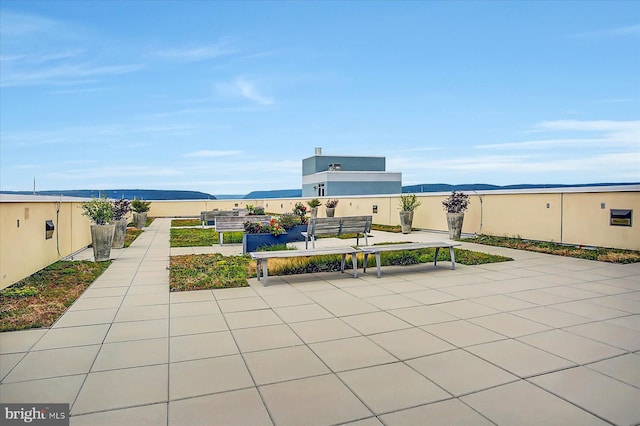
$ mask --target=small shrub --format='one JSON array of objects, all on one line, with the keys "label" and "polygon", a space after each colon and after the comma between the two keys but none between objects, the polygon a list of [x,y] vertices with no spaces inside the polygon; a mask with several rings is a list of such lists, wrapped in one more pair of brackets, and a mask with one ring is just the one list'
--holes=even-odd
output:
[{"label": "small shrub", "polygon": [[451,195],[445,199],[442,203],[444,210],[448,213],[463,213],[467,210],[470,203],[470,197],[462,192],[460,191],[453,191]]},{"label": "small shrub", "polygon": [[113,218],[114,214],[113,205],[106,197],[98,198],[93,197],[90,201],[83,202],[81,206],[83,210],[82,215],[89,217],[90,220],[97,225],[101,225],[108,224]]},{"label": "small shrub", "polygon": [[334,208],[338,205],[339,201],[338,199],[330,199],[326,201],[325,206],[328,208]]},{"label": "small shrub", "polygon": [[151,203],[150,201],[145,201],[137,199],[134,199],[131,203],[131,209],[135,212],[139,213],[143,213],[149,211]]},{"label": "small shrub", "polygon": [[400,195],[400,205],[402,211],[413,211],[419,207],[421,203],[417,198],[416,194],[409,194],[405,195]]},{"label": "small shrub", "polygon": [[318,198],[314,198],[306,202],[312,208],[316,208],[320,206],[322,204]]}]

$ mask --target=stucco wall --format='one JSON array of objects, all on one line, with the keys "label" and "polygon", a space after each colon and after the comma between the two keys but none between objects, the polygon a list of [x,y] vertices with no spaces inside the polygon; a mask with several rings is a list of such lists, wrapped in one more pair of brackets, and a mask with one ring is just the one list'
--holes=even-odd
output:
[{"label": "stucco wall", "polygon": [[[0,288],[3,288],[43,268],[65,256],[69,255],[89,245],[91,241],[89,225],[89,220],[81,214],[80,203],[64,202],[60,203],[50,202],[19,202],[15,203],[1,202],[0,207]],[[54,222],[55,230],[51,239],[45,239],[45,223],[48,219]]]},{"label": "stucco wall", "polygon": [[[640,191],[635,190],[608,192],[604,191],[503,193],[491,192],[480,194],[471,193],[471,205],[465,216],[463,233],[479,233],[501,236],[518,236],[523,238],[580,245],[612,247],[640,250]],[[82,213],[80,202],[60,202],[57,215],[58,202],[6,202],[2,201],[0,207],[0,289],[5,287],[90,244],[90,221]],[[286,198],[278,199],[171,201],[152,201],[149,217],[199,217],[202,210],[244,208],[248,205],[263,206],[267,212],[277,214],[291,211],[297,202],[307,202],[310,198]],[[374,224],[399,225],[399,195],[386,196],[323,197],[321,201],[331,198],[339,198],[335,216],[372,215]],[[446,216],[440,203],[448,194],[423,194],[418,196],[422,204],[414,213],[414,227],[431,230],[446,231]],[[633,209],[633,227],[610,226],[609,221],[610,209]],[[52,239],[45,239],[45,220],[53,220],[56,228]],[[319,217],[326,217],[324,205],[319,207]],[[373,205],[377,205],[377,213],[373,213]]]}]

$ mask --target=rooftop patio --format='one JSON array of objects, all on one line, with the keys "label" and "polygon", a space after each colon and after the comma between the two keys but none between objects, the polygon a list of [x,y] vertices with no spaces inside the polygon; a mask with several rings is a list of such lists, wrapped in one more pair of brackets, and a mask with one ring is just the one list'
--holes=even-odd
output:
[{"label": "rooftop patio", "polygon": [[[268,288],[253,278],[246,288],[169,293],[169,255],[223,250],[227,255],[241,251],[237,245],[199,249],[169,249],[170,219],[158,219],[128,248],[111,252],[117,259],[52,328],[0,333],[0,402],[71,403],[71,425],[151,424],[328,425],[348,423],[362,425],[466,424],[532,425],[549,424],[636,424],[640,420],[640,264],[618,265],[463,243],[463,248],[506,255],[515,261],[477,266],[426,264],[404,267],[384,267],[378,280],[374,268],[354,279],[350,274],[328,273],[270,277]],[[405,240],[442,240],[443,234],[418,233],[377,235],[376,241]],[[338,244],[335,240],[321,240],[322,244]]]}]

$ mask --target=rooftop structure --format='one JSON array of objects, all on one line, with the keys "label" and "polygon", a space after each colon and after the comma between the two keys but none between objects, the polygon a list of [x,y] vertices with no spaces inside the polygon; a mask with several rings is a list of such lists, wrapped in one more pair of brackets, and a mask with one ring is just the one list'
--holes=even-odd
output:
[{"label": "rooftop structure", "polygon": [[322,148],[316,148],[314,156],[303,159],[302,164],[302,197],[312,197],[358,195],[398,194],[402,192],[402,173],[386,172],[386,158],[374,156],[345,156],[323,155]]}]

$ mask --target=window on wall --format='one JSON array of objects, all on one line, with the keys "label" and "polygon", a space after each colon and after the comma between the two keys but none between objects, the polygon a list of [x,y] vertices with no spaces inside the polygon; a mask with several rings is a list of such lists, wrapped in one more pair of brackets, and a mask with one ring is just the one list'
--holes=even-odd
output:
[{"label": "window on wall", "polygon": [[317,195],[320,196],[324,196],[325,194],[325,185],[322,183],[317,185]]}]

